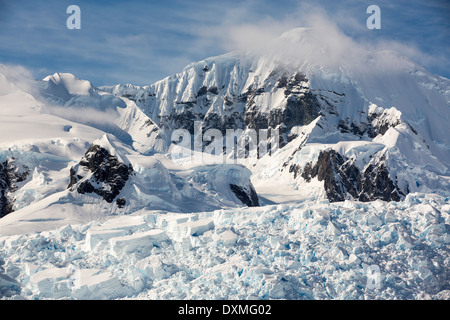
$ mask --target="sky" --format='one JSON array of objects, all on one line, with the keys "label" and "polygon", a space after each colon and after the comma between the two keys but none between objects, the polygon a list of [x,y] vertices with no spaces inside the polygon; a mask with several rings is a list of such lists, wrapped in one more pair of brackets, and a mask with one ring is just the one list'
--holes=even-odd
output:
[{"label": "sky", "polygon": [[[450,0],[407,1],[403,0],[349,0],[345,1],[325,0],[300,1],[296,0],[239,0],[220,1],[212,0],[121,1],[41,0],[0,0],[0,64],[26,67],[36,79],[41,79],[56,72],[69,72],[82,79],[90,80],[96,86],[129,83],[137,85],[147,85],[181,71],[189,63],[235,50],[253,50],[270,37],[275,37],[292,28],[310,26],[313,17],[320,16],[319,21],[327,22],[361,46],[375,50],[392,49],[408,57],[435,74],[450,78]],[[81,29],[67,29],[66,22],[70,15],[66,12],[69,5],[77,5],[81,10]],[[365,12],[370,4],[380,7],[381,29],[367,29],[366,22],[371,15]]]}]

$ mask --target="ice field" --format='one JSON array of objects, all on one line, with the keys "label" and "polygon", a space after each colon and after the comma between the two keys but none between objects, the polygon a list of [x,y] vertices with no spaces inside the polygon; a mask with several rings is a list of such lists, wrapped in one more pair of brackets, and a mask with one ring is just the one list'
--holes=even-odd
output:
[{"label": "ice field", "polygon": [[143,210],[132,215],[116,217],[102,223],[95,222],[79,225],[70,225],[54,230],[0,238],[1,294],[10,298],[45,299],[376,299],[450,299],[449,276],[450,264],[449,247],[450,199],[436,195],[410,194],[403,203],[377,201],[369,203],[346,201],[342,203],[308,202],[292,205],[280,205],[189,214],[162,213]]}]

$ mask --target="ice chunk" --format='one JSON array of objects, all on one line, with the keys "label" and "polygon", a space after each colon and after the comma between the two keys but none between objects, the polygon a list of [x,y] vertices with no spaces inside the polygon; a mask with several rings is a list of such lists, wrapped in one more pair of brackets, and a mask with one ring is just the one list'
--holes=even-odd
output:
[{"label": "ice chunk", "polygon": [[332,250],[332,254],[337,261],[342,261],[348,258],[348,253],[343,247],[339,246],[337,246]]},{"label": "ice chunk", "polygon": [[29,263],[25,263],[24,268],[25,266],[25,272],[27,276],[30,276],[38,271],[40,267],[39,265],[28,262]]},{"label": "ice chunk", "polygon": [[206,231],[214,229],[214,223],[212,220],[208,219],[201,219],[203,220],[185,222],[178,225],[176,227],[177,232],[181,235],[188,236],[186,235],[199,236],[206,232]]},{"label": "ice chunk", "polygon": [[31,276],[30,281],[31,288],[37,296],[45,298],[57,299],[64,298],[87,299],[111,299],[124,296],[127,292],[126,288],[121,284],[119,280],[112,275],[112,273],[98,269],[87,269],[77,270],[75,284],[72,282],[70,268],[49,268],[44,270],[39,271]]},{"label": "ice chunk", "polygon": [[171,270],[168,265],[162,262],[159,258],[155,257],[146,258],[138,261],[135,267],[147,276],[153,280],[158,280],[168,278],[171,274]]},{"label": "ice chunk", "polygon": [[341,234],[341,230],[332,222],[329,222],[327,228],[327,230],[328,234],[335,235],[337,236]]},{"label": "ice chunk", "polygon": [[120,237],[112,238],[109,241],[111,249],[111,253],[117,256],[120,256],[125,253],[130,253],[138,250],[143,251],[147,250],[156,245],[160,245],[160,243],[169,239],[165,231],[158,229],[153,229],[148,231]]},{"label": "ice chunk", "polygon": [[238,239],[238,235],[234,233],[234,232],[230,230],[227,230],[215,236],[214,238],[217,242],[222,244],[226,246],[231,246],[235,245]]},{"label": "ice chunk", "polygon": [[111,272],[98,269],[86,269],[81,271],[79,285],[73,289],[72,297],[76,299],[82,299],[103,300],[119,298],[126,296],[130,291],[124,286],[121,283]]},{"label": "ice chunk", "polygon": [[191,240],[191,236],[187,237],[185,237],[180,240],[182,241],[175,242],[174,245],[175,250],[180,253],[185,253],[185,252],[190,250],[193,248]]},{"label": "ice chunk", "polygon": [[108,220],[106,223],[102,224],[102,229],[121,230],[125,230],[129,232],[129,233],[133,233],[139,231],[146,231],[150,229],[149,225],[143,216],[121,216],[113,219]]},{"label": "ice chunk", "polygon": [[17,246],[21,243],[23,242],[26,237],[22,235],[15,235],[7,238],[6,239],[4,243],[4,245],[8,248],[13,248]]},{"label": "ice chunk", "polygon": [[141,292],[144,288],[146,284],[146,282],[145,277],[143,273],[137,270],[131,270],[129,273],[128,277],[128,281],[129,281],[131,286],[134,290],[136,292]]},{"label": "ice chunk", "polygon": [[67,268],[49,268],[37,272],[30,276],[30,283],[32,291],[37,294],[41,297],[58,299],[64,297],[69,297],[71,293],[68,283],[69,272],[68,272]]},{"label": "ice chunk", "polygon": [[16,280],[6,275],[2,274],[0,274],[0,296],[8,296],[15,292],[19,291],[21,286]]},{"label": "ice chunk", "polygon": [[252,268],[251,272],[254,272],[256,274],[262,274],[269,275],[273,274],[273,271],[263,266],[259,266]]},{"label": "ice chunk", "polygon": [[165,216],[157,221],[157,226],[163,228],[167,228],[168,231],[177,231],[177,226],[180,224],[190,221],[196,221],[198,220],[197,216],[196,216],[189,214],[176,214],[174,215],[169,215]]},{"label": "ice chunk", "polygon": [[390,222],[394,222],[398,219],[397,218],[393,212],[389,211],[388,211],[385,216],[385,220],[388,224]]},{"label": "ice chunk", "polygon": [[329,220],[330,218],[330,214],[328,210],[324,209],[318,209],[314,211],[314,213],[316,217],[320,217],[326,220]]},{"label": "ice chunk", "polygon": [[382,226],[383,224],[383,223],[379,216],[375,214],[370,214],[367,219],[367,223],[368,225],[372,225],[378,227]]},{"label": "ice chunk", "polygon": [[97,230],[93,229],[91,229],[87,232],[86,237],[86,246],[87,250],[92,250],[100,243],[109,241],[109,239],[129,235],[129,231],[125,229],[117,229],[113,230],[109,229],[104,230],[104,229]]},{"label": "ice chunk", "polygon": [[75,233],[71,225],[67,225],[58,229],[58,233],[60,238],[64,239],[68,239],[75,234]]},{"label": "ice chunk", "polygon": [[359,265],[361,263],[361,259],[358,258],[355,254],[351,253],[349,256],[347,263],[350,265]]}]

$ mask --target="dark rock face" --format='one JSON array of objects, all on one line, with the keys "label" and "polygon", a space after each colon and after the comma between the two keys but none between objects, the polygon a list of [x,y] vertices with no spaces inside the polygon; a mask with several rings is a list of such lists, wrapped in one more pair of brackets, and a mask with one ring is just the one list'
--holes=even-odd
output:
[{"label": "dark rock face", "polygon": [[289,129],[296,125],[306,125],[310,123],[319,116],[320,106],[317,100],[316,96],[309,92],[308,92],[300,96],[292,95],[288,97],[286,108],[283,113],[283,118],[282,123],[284,123],[288,129]]},{"label": "dark rock face", "polygon": [[249,207],[252,207],[259,206],[259,202],[257,194],[253,187],[251,185],[246,187],[239,186],[234,184],[230,184],[230,188],[231,190],[241,202]]},{"label": "dark rock face", "polygon": [[29,168],[25,166],[22,168],[17,167],[14,158],[11,158],[1,163],[0,164],[0,219],[13,211],[13,207],[15,200],[8,195],[8,193],[17,191],[18,187],[17,184],[26,180],[29,174]]},{"label": "dark rock face", "polygon": [[364,123],[366,122],[355,124],[357,123],[340,120],[339,119],[338,127],[339,131],[343,133],[351,133],[359,137],[361,137],[367,132],[369,136],[373,138],[377,135],[376,130],[369,124],[371,123]]},{"label": "dark rock face", "polygon": [[[384,135],[390,127],[395,127],[403,122],[401,119],[396,117],[383,117],[383,113],[372,113],[367,116],[367,120],[359,123],[351,122],[348,119],[344,120],[339,120],[338,126],[338,130],[343,133],[351,133],[356,136],[361,137],[366,133],[369,138],[373,138],[380,134]],[[409,125],[410,129],[414,132],[416,131]]]},{"label": "dark rock face", "polygon": [[[316,95],[311,92],[308,85],[308,80],[304,74],[300,72],[291,75],[286,71],[279,70],[273,72],[267,81],[263,83],[254,83],[244,92],[237,94],[229,94],[225,88],[230,84],[224,83],[209,87],[203,85],[185,101],[171,101],[173,108],[158,114],[159,119],[154,119],[162,130],[169,133],[176,129],[187,129],[192,135],[194,131],[194,121],[202,121],[202,130],[206,131],[212,128],[220,130],[224,136],[227,129],[239,130],[254,129],[258,132],[262,129],[279,128],[281,147],[289,142],[288,136],[292,126],[307,125],[319,116],[321,110],[321,106]],[[287,103],[282,107],[265,112],[261,112],[261,107],[257,102],[257,97],[270,92],[274,92],[282,89]],[[126,97],[135,101],[142,110],[146,110],[156,99],[153,94],[146,98],[144,93],[139,93],[143,97],[142,101],[135,97],[130,97],[127,92]],[[223,112],[211,112],[212,103],[220,109],[223,105]],[[210,71],[206,66],[203,72]]]},{"label": "dark rock face", "polygon": [[282,125],[283,133],[289,131],[293,126],[300,125],[306,125],[310,123],[319,116],[320,106],[315,95],[308,92],[307,93],[300,95],[291,94],[287,99],[287,103],[285,109],[279,109],[271,110],[269,114],[259,112],[258,107],[256,106],[247,106],[244,116],[244,122],[247,127],[255,129],[258,131],[260,129],[275,128],[280,125]]},{"label": "dark rock face", "polygon": [[119,208],[123,208],[124,207],[126,203],[126,199],[124,198],[118,198],[116,201],[116,203]]},{"label": "dark rock face", "polygon": [[198,98],[207,94],[208,90],[209,89],[205,86],[202,86],[197,93],[195,97]]},{"label": "dark rock face", "polygon": [[[390,127],[394,127],[398,125],[402,122],[400,118],[394,117],[383,117],[383,113],[373,113],[368,115],[368,120],[371,125],[376,119],[378,120],[376,126],[372,125],[370,126],[369,137],[374,137],[378,135],[379,134],[384,135],[386,132]],[[415,130],[411,127],[412,131],[414,131]]]},{"label": "dark rock face", "polygon": [[364,172],[364,176],[361,180],[361,189],[362,191],[359,197],[360,201],[371,201],[372,198],[377,199],[381,199],[387,201],[400,201],[403,194],[389,177],[387,168],[383,165],[377,166],[369,165]]},{"label": "dark rock face", "polygon": [[318,160],[315,164],[307,163],[302,171],[298,166],[294,165],[290,166],[290,172],[294,172],[294,177],[300,174],[308,182],[313,178],[317,177],[319,181],[324,181],[324,185],[327,196],[330,202],[343,201],[350,195],[356,200],[365,202],[372,201],[379,199],[386,201],[400,201],[403,194],[395,183],[389,178],[389,174],[387,169],[382,162],[376,166],[371,164],[362,172],[352,163],[333,150],[326,150],[319,154]]},{"label": "dark rock face", "polygon": [[[77,192],[81,194],[90,193],[94,193],[100,196],[109,203],[113,202],[125,185],[133,171],[131,164],[127,165],[121,162],[107,150],[97,145],[92,145],[78,164],[78,168],[70,168],[70,182],[68,188],[73,189],[76,187]],[[122,208],[125,204],[126,200],[122,198],[116,201],[117,205]],[[92,176],[88,179],[83,179],[91,172]]]},{"label": "dark rock face", "polygon": [[11,200],[7,195],[10,189],[11,182],[10,182],[6,164],[6,162],[2,163],[0,163],[0,218],[12,212],[12,205]]},{"label": "dark rock face", "polygon": [[268,113],[261,113],[258,106],[254,105],[254,98],[265,91],[264,88],[254,89],[246,93],[246,105],[244,115],[244,122],[246,126],[257,130],[262,129],[275,128],[280,126],[282,130],[281,134],[287,133],[293,126],[302,125],[306,125],[310,123],[319,116],[321,107],[316,96],[309,91],[304,85],[308,80],[305,75],[299,72],[289,80],[284,74],[278,79],[277,86],[278,89],[284,89],[284,93],[287,100],[285,108],[272,110]]}]

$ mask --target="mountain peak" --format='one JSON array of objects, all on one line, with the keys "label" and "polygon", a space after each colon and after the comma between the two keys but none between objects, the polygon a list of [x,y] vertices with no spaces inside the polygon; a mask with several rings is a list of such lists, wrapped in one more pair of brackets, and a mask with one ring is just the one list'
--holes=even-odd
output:
[{"label": "mountain peak", "polygon": [[53,75],[49,75],[42,80],[46,82],[52,83],[57,86],[65,87],[69,94],[74,95],[90,95],[93,90],[92,84],[88,81],[79,79],[70,73],[54,73]]}]

